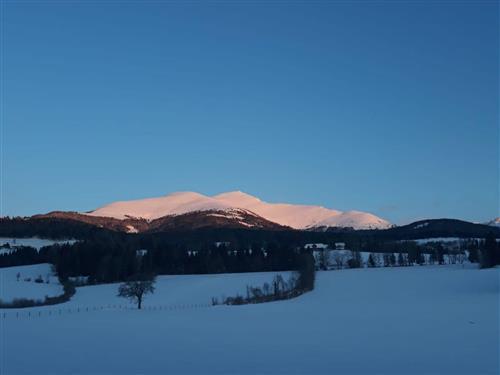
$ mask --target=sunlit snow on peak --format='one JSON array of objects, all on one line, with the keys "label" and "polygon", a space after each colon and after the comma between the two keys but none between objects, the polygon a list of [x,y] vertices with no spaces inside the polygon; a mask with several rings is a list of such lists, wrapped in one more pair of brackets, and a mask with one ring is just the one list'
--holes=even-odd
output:
[{"label": "sunlit snow on peak", "polygon": [[260,216],[272,222],[298,229],[303,229],[315,227],[351,227],[357,229],[363,229],[386,228],[390,226],[389,222],[369,213],[357,211],[350,211],[344,212],[319,206],[290,204],[284,203],[267,203],[254,196],[241,191],[235,191],[219,194],[212,197],[194,192],[175,192],[162,197],[116,202],[104,206],[90,213],[88,215],[109,217],[124,219],[130,217],[152,220],[166,216],[183,214],[198,211],[209,211],[213,210],[220,211],[235,209],[243,209]]}]

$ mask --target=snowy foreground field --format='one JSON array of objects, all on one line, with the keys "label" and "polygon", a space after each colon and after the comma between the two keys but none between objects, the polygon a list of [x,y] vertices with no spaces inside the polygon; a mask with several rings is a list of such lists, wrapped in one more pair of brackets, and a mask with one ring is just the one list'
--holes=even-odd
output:
[{"label": "snowy foreground field", "polygon": [[[0,374],[399,374],[499,374],[499,269],[480,270],[459,266],[427,266],[422,267],[365,269],[319,272],[315,291],[293,300],[256,305],[137,311],[111,308],[95,311],[46,315],[47,309],[70,308],[96,305],[123,304],[124,300],[115,298],[117,284],[79,288],[73,300],[63,305],[30,309],[32,318],[15,318],[13,309],[0,311],[11,315],[1,319]],[[251,274],[161,277],[156,294],[145,301],[145,306],[208,303],[211,297],[239,292],[244,293],[246,284],[260,285],[272,279],[273,274]],[[35,316],[39,310],[42,317]]]}]

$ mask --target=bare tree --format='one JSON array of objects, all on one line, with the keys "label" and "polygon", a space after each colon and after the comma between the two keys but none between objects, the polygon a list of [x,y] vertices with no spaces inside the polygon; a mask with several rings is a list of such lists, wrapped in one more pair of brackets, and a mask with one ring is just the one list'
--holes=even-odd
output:
[{"label": "bare tree", "polygon": [[270,287],[269,283],[265,282],[267,283],[264,283],[263,288],[263,292],[265,296],[266,294],[266,296],[270,294]]},{"label": "bare tree", "polygon": [[351,252],[346,250],[335,250],[332,255],[333,261],[336,267],[336,269],[342,269],[346,267],[347,267],[348,262],[353,256]]},{"label": "bare tree", "polygon": [[127,298],[133,302],[137,303],[138,309],[141,309],[143,299],[146,294],[152,294],[155,289],[154,284],[156,280],[154,275],[141,275],[136,277],[131,280],[124,283],[120,285],[118,292],[119,297]]},{"label": "bare tree", "polygon": [[463,264],[467,258],[467,253],[466,255],[465,251],[460,251],[457,255],[457,260],[459,264]]},{"label": "bare tree", "polygon": [[281,274],[279,274],[275,276],[272,283],[273,291],[275,296],[280,296],[284,291],[285,293],[286,285],[286,284]]},{"label": "bare tree", "polygon": [[319,268],[322,270],[328,270],[328,269],[330,265],[330,251],[326,249],[322,249],[319,253]]}]

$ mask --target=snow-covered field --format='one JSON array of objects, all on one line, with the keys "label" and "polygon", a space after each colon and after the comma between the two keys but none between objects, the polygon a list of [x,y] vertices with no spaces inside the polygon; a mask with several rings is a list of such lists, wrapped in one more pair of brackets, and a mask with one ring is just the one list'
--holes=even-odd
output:
[{"label": "snow-covered field", "polygon": [[[212,296],[221,300],[221,296],[233,296],[237,294],[244,295],[246,291],[246,286],[261,286],[266,282],[271,282],[276,272],[265,273],[227,274],[162,276],[158,277],[155,285],[156,289],[154,295],[147,295],[143,304],[144,308],[159,306],[178,306],[190,304],[211,304]],[[77,288],[77,292],[70,302],[60,305],[65,308],[110,305],[126,305],[133,308],[133,304],[122,298],[117,297],[119,284],[109,284],[105,285],[89,286]],[[288,278],[290,273],[284,272],[283,277]]]},{"label": "snow-covered field", "polygon": [[[480,270],[457,265],[344,270],[318,273],[316,290],[293,300],[256,305],[211,307],[202,309],[168,310],[108,310],[17,319],[11,316],[1,319],[0,359],[2,374],[399,374],[499,374],[499,269]],[[249,283],[261,284],[272,279],[271,274],[241,274],[233,275],[160,277],[156,294],[145,303],[202,303],[212,296],[244,291],[244,286]],[[115,302],[116,285],[79,288],[71,304],[107,304]]]},{"label": "snow-covered field", "polygon": [[[37,265],[23,266],[4,268],[0,268],[0,301],[5,302],[11,302],[16,298],[21,298],[37,300],[44,300],[45,296],[52,297],[63,294],[63,289],[58,280],[53,274],[50,264],[39,264]],[[44,282],[38,283],[34,281],[39,278]]]}]

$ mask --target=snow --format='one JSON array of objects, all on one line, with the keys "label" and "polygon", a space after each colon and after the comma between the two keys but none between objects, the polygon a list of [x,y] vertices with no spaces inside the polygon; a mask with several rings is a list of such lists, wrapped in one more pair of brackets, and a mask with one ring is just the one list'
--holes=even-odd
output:
[{"label": "snow", "polygon": [[348,211],[327,218],[310,226],[313,227],[352,227],[356,229],[376,229],[389,228],[391,224],[387,221],[376,216],[372,214],[363,212],[355,211]]},{"label": "snow", "polygon": [[[144,303],[144,307],[161,305],[176,306],[190,304],[210,304],[212,297],[218,298],[245,294],[247,285],[254,286],[261,286],[266,282],[270,283],[277,273],[271,272],[258,273],[198,275],[159,276],[155,285],[156,290],[154,294],[146,296]],[[70,302],[60,305],[66,307],[106,305],[133,305],[125,299],[117,297],[118,284],[111,284],[81,287],[77,288],[77,292]],[[285,280],[290,276],[290,272],[281,272]]]},{"label": "snow", "polygon": [[[188,304],[211,304],[213,296],[221,300],[225,297],[240,295],[245,295],[247,286],[261,286],[266,282],[270,284],[276,274],[281,274],[287,281],[293,272],[285,271],[279,272],[243,273],[200,275],[166,275],[158,276],[155,285],[155,294],[146,296],[143,304],[145,307],[152,306],[176,306]],[[42,310],[91,306],[118,305],[136,307],[131,302],[117,296],[118,287],[121,283],[113,283],[80,287],[76,288],[77,292],[68,302],[55,306],[44,306],[31,309]],[[24,278],[28,271],[25,267],[33,267],[33,273],[35,277],[39,275],[37,266],[30,266],[3,268],[12,280],[16,280],[16,274],[19,270]],[[13,288],[9,293],[15,297],[17,289]],[[49,265],[45,264],[39,270],[45,270]],[[6,285],[7,289],[11,285]]]},{"label": "snow", "polygon": [[127,225],[126,227],[127,229],[127,233],[138,233],[138,231],[135,227],[131,225]]},{"label": "snow", "polygon": [[487,223],[487,225],[493,226],[500,227],[500,217],[498,217],[494,219]]},{"label": "snow", "polygon": [[413,229],[420,229],[425,227],[429,225],[429,223],[427,222],[423,222],[425,223],[421,223],[414,226]]},{"label": "snow", "polygon": [[390,223],[372,214],[356,211],[343,212],[318,206],[285,204],[281,203],[268,203],[246,193],[238,191],[216,195],[212,197],[205,196],[201,194],[192,192],[178,192],[163,197],[117,202],[106,205],[88,214],[96,216],[112,217],[122,219],[129,217],[143,218],[147,220],[153,220],[165,216],[182,214],[195,211],[219,210],[217,211],[243,209],[276,223],[298,229],[304,229],[319,226],[335,226],[352,227],[358,229],[388,228]]},{"label": "snow", "polygon": [[[419,244],[424,244],[434,242],[440,242],[447,243],[454,242],[458,242],[463,239],[456,237],[438,237],[434,238],[429,238],[410,240],[413,242],[415,242]],[[408,242],[406,241],[400,241],[403,242]]]},{"label": "snow", "polygon": [[320,243],[309,243],[304,245],[304,249],[328,249],[329,247],[329,245],[328,244]]},{"label": "snow", "polygon": [[243,220],[245,219],[244,215],[250,215],[255,216],[255,214],[254,213],[247,210],[243,210],[238,208],[230,208],[223,211],[219,211],[216,213],[209,213],[207,216],[219,217],[224,218],[230,218],[242,221]]},{"label": "snow", "polygon": [[[0,238],[0,246],[1,246],[7,243],[12,247],[27,246],[35,248],[39,251],[42,247],[49,246],[56,244],[63,244],[65,243],[72,244],[77,241],[73,239],[60,240],[44,239],[36,237],[28,238],[1,237]],[[8,249],[2,249],[4,250],[11,251]]]},{"label": "snow", "polygon": [[[364,269],[318,272],[316,290],[293,300],[245,306],[225,306],[172,310],[104,310],[57,315],[15,319],[10,315],[1,319],[2,371],[6,374],[234,374],[473,374],[498,374],[499,332],[499,269],[480,270],[458,266],[430,266],[421,267]],[[224,275],[168,277],[146,304],[205,301],[207,296],[234,291],[249,281],[250,274]],[[116,286],[105,285],[78,289],[74,303],[115,303]],[[259,283],[269,278],[264,275],[253,281]]]},{"label": "snow", "polygon": [[[41,264],[26,266],[21,266],[5,268],[0,268],[0,300],[3,302],[11,302],[17,298],[22,298],[38,300],[44,300],[45,296],[53,297],[63,294],[63,289],[58,280],[53,274],[52,269],[50,264]],[[43,278],[44,283],[36,283],[34,280],[39,277]],[[20,275],[19,281],[17,281],[17,276],[18,272]],[[48,278],[49,284],[45,283]]]},{"label": "snow", "polygon": [[218,210],[223,210],[231,207],[212,198],[193,192],[178,192],[163,197],[111,203],[88,214],[94,216],[112,217],[122,219],[129,217],[143,218],[147,220],[151,220],[170,215],[177,215],[195,211]]},{"label": "snow", "polygon": [[[354,253],[350,250],[345,249],[341,250],[322,248],[318,248],[318,250],[313,250],[313,254],[317,267],[325,266],[321,264],[322,260],[326,260],[328,269],[348,268],[348,261],[354,258]],[[361,267],[369,267],[369,258],[371,254],[378,268],[384,265],[384,255],[394,255],[395,266],[403,266],[408,263],[408,254],[396,252],[392,253],[371,252],[367,251],[361,251],[359,252],[361,263]],[[464,251],[464,254],[443,254],[443,258],[444,264],[466,264],[469,268],[470,264],[467,259],[468,255],[468,251]],[[431,265],[437,262],[431,258],[431,254],[425,253],[423,255],[423,264],[427,265]],[[400,253],[404,260],[404,264],[399,264],[399,259]]]}]

